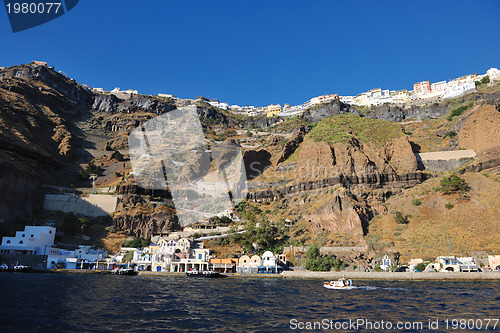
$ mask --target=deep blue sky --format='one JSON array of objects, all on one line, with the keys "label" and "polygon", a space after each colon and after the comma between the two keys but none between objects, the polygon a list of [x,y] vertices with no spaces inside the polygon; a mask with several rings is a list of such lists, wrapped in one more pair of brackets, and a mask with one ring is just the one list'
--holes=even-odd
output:
[{"label": "deep blue sky", "polygon": [[82,83],[110,90],[117,86],[123,89],[133,88],[144,94],[170,93],[182,98],[194,98],[200,95],[239,105],[298,104],[320,94],[329,93],[352,95],[378,87],[386,89],[411,89],[414,82],[425,80],[436,81],[449,79],[474,72],[483,73],[491,67],[500,67],[500,0],[481,1],[366,1],[234,1],[211,0],[195,1],[186,0],[178,1],[82,0],[74,9],[58,19],[26,31],[12,34],[4,6],[0,10],[0,66],[10,66],[42,59]]}]

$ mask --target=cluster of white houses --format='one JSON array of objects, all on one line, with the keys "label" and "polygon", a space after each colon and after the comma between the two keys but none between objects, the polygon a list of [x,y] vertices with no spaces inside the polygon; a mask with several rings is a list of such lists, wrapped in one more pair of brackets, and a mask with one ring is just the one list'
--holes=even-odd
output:
[{"label": "cluster of white houses", "polygon": [[222,272],[267,273],[279,273],[286,264],[286,259],[283,255],[277,256],[267,250],[262,257],[255,255],[251,257],[243,256],[241,258],[227,259],[214,258],[211,254],[211,250],[203,247],[203,242],[196,242],[188,238],[173,238],[158,236],[152,238],[150,245],[141,249],[123,247],[115,256],[109,256],[102,250],[93,249],[89,246],[79,245],[75,250],[70,250],[54,247],[56,228],[49,226],[26,226],[23,231],[17,231],[15,237],[3,237],[0,247],[0,254],[46,256],[46,260],[43,264],[43,268],[54,269],[112,269],[122,264],[124,256],[129,252],[133,253],[130,263],[137,266],[139,270],[175,272],[184,272],[192,270],[206,270],[211,269]]},{"label": "cluster of white houses", "polygon": [[[500,70],[496,68],[490,68],[484,75],[473,74],[467,75],[447,81],[442,81],[431,83],[428,80],[415,83],[412,90],[403,89],[391,91],[387,89],[378,88],[367,91],[354,96],[340,96],[336,94],[327,94],[311,98],[311,99],[300,105],[292,106],[286,103],[283,107],[279,104],[272,104],[265,107],[230,105],[225,102],[221,102],[216,99],[209,99],[202,97],[198,97],[197,100],[203,100],[212,106],[248,116],[267,115],[267,117],[281,116],[283,117],[296,115],[313,106],[331,101],[337,99],[344,103],[361,106],[374,106],[386,104],[408,104],[424,102],[432,100],[451,98],[476,90],[476,86],[475,82],[487,77],[492,81],[500,81]],[[130,89],[126,90],[120,90],[120,88],[115,88],[109,93],[126,98],[139,94],[137,90]],[[171,94],[159,93],[158,96],[165,98],[177,98]],[[102,93],[107,92],[101,88],[91,88],[95,93]],[[48,66],[46,62],[35,61],[31,64],[37,65]]]},{"label": "cluster of white houses", "polygon": [[[141,249],[123,247],[115,256],[109,256],[102,250],[93,249],[89,246],[79,246],[73,250],[62,249],[54,247],[56,228],[49,226],[26,226],[23,231],[17,231],[15,237],[3,237],[0,247],[0,254],[27,255],[41,256],[46,257],[43,268],[54,269],[93,269],[110,270],[123,264],[125,255],[133,254],[129,264],[136,266],[138,270],[162,272],[184,272],[194,270],[202,271],[209,269],[225,273],[279,273],[288,266],[285,254],[276,255],[268,250],[261,255],[243,255],[238,258],[216,258],[211,255],[211,250],[203,247],[203,242],[196,242],[188,238],[176,238],[161,236],[156,236],[151,239],[150,245]],[[479,266],[473,257],[462,257],[440,256],[432,263],[427,264],[425,271],[432,272],[471,272],[483,270],[500,270],[500,255],[485,256],[486,263],[481,262]],[[392,261],[388,256],[384,256],[379,265],[384,271],[392,269]],[[423,259],[412,259],[409,263],[407,268],[411,271],[415,271],[418,264],[423,263]]]},{"label": "cluster of white houses", "polygon": [[93,249],[89,246],[79,246],[74,250],[70,250],[54,247],[56,228],[49,226],[26,226],[23,231],[17,231],[15,237],[3,237],[0,247],[0,254],[23,254],[47,256],[45,266],[52,269],[59,268],[71,269],[82,268],[97,268],[99,262],[101,262],[101,268],[107,254],[102,250],[97,250]]},{"label": "cluster of white houses", "polygon": [[143,270],[161,272],[184,272],[194,270],[202,271],[205,270],[213,270],[225,273],[280,273],[287,264],[285,255],[277,256],[269,251],[265,252],[262,256],[254,255],[251,257],[244,255],[239,258],[216,258],[211,255],[211,250],[203,247],[203,242],[196,242],[187,238],[173,239],[169,237],[156,236],[152,238],[149,246],[141,249],[131,248],[122,248],[120,252],[112,259],[116,262],[122,262],[125,255],[129,252],[133,252],[131,263],[137,266],[139,270]]},{"label": "cluster of white houses", "polygon": [[[401,266],[412,272],[418,271],[416,266],[425,263],[425,272],[476,272],[484,270],[482,269],[500,271],[500,255],[487,256],[487,264],[479,263],[472,257],[438,256],[434,262],[426,262],[422,259],[411,259],[407,266],[403,265]],[[392,268],[393,262],[391,258],[386,254],[381,260],[380,267],[383,271],[388,271]]]},{"label": "cluster of white houses", "polygon": [[338,99],[343,103],[361,106],[374,106],[386,104],[402,104],[423,102],[434,99],[439,99],[453,98],[472,91],[476,90],[476,86],[475,82],[480,80],[487,76],[492,81],[496,81],[500,80],[500,71],[496,68],[491,68],[483,75],[473,74],[464,76],[448,81],[443,81],[432,83],[428,81],[417,82],[413,86],[413,90],[404,89],[391,91],[387,89],[378,88],[367,91],[354,96],[339,96],[336,94],[327,94],[315,97],[307,101],[301,105],[293,106],[286,104],[282,107],[278,104],[272,104],[266,107],[247,106],[243,107],[236,105],[229,106],[227,103],[221,103],[217,100],[210,100],[208,103],[214,106],[228,110],[243,113],[249,116],[253,116],[265,114],[269,117],[278,116],[290,116],[298,114],[310,107]]}]

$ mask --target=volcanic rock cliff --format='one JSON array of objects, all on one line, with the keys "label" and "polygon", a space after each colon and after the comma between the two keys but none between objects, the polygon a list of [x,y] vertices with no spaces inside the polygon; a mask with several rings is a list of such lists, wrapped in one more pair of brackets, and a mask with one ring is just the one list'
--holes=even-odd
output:
[{"label": "volcanic rock cliff", "polygon": [[120,228],[137,237],[149,238],[154,235],[159,234],[166,234],[171,231],[180,229],[175,211],[170,207],[163,205],[157,207],[155,203],[148,203],[143,197],[136,195],[127,195],[119,201],[114,217],[115,225]]},{"label": "volcanic rock cliff", "polygon": [[[58,173],[62,165],[71,161],[74,150],[74,133],[75,129],[72,124],[73,120],[81,117],[84,111],[60,92],[53,89],[42,82],[19,78],[5,78],[0,80],[0,182],[2,186],[0,205],[0,219],[10,220],[18,216],[30,215],[32,209],[41,206],[42,200],[39,190],[40,183],[57,184],[60,177]],[[78,90],[72,90],[78,95]]]}]

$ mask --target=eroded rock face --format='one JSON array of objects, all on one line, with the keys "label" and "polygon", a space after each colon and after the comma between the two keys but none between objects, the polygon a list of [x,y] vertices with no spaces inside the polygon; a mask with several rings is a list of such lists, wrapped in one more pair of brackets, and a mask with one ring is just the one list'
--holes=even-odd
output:
[{"label": "eroded rock face", "polygon": [[359,116],[359,112],[353,107],[347,104],[342,103],[338,100],[333,100],[333,101],[315,106],[304,112],[303,117],[305,120],[313,122],[318,122],[326,118],[336,115],[347,113],[351,113]]},{"label": "eroded rock face", "polygon": [[37,190],[40,185],[40,179],[34,175],[30,175],[27,173],[21,172],[10,167],[0,167],[0,221],[10,221],[20,216],[31,216],[33,208],[41,207],[43,200],[43,195]]},{"label": "eroded rock face", "polygon": [[146,112],[153,113],[158,115],[174,110],[176,107],[174,103],[166,102],[157,100],[152,98],[148,96],[139,95],[135,95],[130,98],[126,100],[121,102],[117,107],[117,111],[121,113],[125,113]]},{"label": "eroded rock face", "polygon": [[250,129],[253,128],[266,128],[275,124],[279,123],[283,121],[284,120],[278,117],[271,117],[269,118],[264,116],[260,116],[258,117],[248,117],[244,119],[242,126],[239,127],[244,128]]},{"label": "eroded rock face", "polygon": [[[42,201],[35,198],[41,197],[38,191],[41,182],[56,184],[60,181],[60,168],[64,163],[69,162],[74,153],[73,136],[71,129],[71,123],[80,112],[76,106],[60,93],[42,82],[28,80],[14,77],[0,79],[0,169],[0,189],[4,196],[0,210],[0,220],[9,221],[19,216],[30,216],[33,208],[40,208]],[[14,70],[10,74],[15,75]]]},{"label": "eroded rock face", "polygon": [[0,71],[0,79],[5,78],[25,78],[37,80],[43,82],[69,99],[81,105],[88,105],[92,95],[91,91],[73,80],[68,78],[52,69],[46,66],[33,64],[23,65],[10,67]]},{"label": "eroded rock face", "polygon": [[177,217],[174,210],[170,207],[164,206],[155,207],[156,204],[146,202],[143,197],[136,195],[129,195],[119,201],[118,206],[113,218],[115,225],[126,231],[130,234],[136,237],[148,238],[153,235],[162,233],[165,234],[180,228]]},{"label": "eroded rock face", "polygon": [[397,106],[388,106],[386,105],[371,107],[369,112],[366,115],[367,118],[376,119],[380,119],[397,122],[400,122],[406,119],[411,119],[422,120],[434,118],[437,118],[443,115],[447,112],[447,107],[443,105],[433,104],[433,105],[426,107],[413,106],[409,108],[404,108]]},{"label": "eroded rock face", "polygon": [[[425,178],[418,169],[417,162],[412,150],[411,144],[406,136],[388,140],[381,148],[371,143],[364,143],[354,136],[348,143],[338,142],[331,145],[325,142],[316,142],[307,139],[301,145],[301,149],[295,169],[294,178],[279,182],[258,185],[259,189],[250,193],[250,198],[256,201],[276,200],[287,197],[303,196],[304,201],[300,210],[307,213],[302,217],[310,223],[311,229],[335,231],[356,235],[365,235],[368,231],[368,221],[375,214],[367,203],[384,201],[392,194],[391,189],[397,190],[398,187],[421,183]],[[382,210],[379,206],[377,212]]]},{"label": "eroded rock face", "polygon": [[406,136],[389,140],[383,148],[378,148],[371,144],[365,144],[356,139],[351,140],[349,144],[343,143],[335,143],[332,147],[324,142],[313,142],[309,141],[304,144],[300,152],[295,177],[299,182],[308,181],[313,181],[338,177],[346,177],[361,180],[356,183],[363,183],[363,180],[376,179],[380,182],[392,174],[403,174],[418,172],[417,162],[412,150],[411,145]]},{"label": "eroded rock face", "polygon": [[368,213],[366,208],[361,206],[354,200],[348,197],[345,192],[333,195],[331,199],[314,213],[304,216],[305,219],[315,228],[347,233],[355,235],[363,235],[367,233],[368,227]]},{"label": "eroded rock face", "polygon": [[94,98],[91,108],[96,111],[98,112],[105,113],[113,113],[117,112],[117,105],[119,102],[119,100],[115,95],[111,94],[107,95],[101,94],[97,94]]},{"label": "eroded rock face", "polygon": [[285,161],[292,155],[302,142],[304,138],[305,132],[305,131],[302,127],[301,129],[295,133],[291,139],[286,142],[284,146],[281,154],[276,163],[277,164],[281,163]]},{"label": "eroded rock face", "polygon": [[458,135],[460,148],[473,149],[479,155],[487,152],[496,151],[500,148],[500,111],[491,105],[481,105],[465,122]]}]

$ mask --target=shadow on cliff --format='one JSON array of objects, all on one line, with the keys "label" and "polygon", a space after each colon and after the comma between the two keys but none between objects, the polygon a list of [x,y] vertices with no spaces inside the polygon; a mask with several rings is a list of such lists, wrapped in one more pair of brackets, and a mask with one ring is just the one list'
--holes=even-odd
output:
[{"label": "shadow on cliff", "polygon": [[267,167],[268,168],[271,164],[271,155],[267,150],[261,149],[257,151],[252,150],[246,151],[243,156],[245,167],[246,172],[247,180],[251,180],[261,175]]}]

